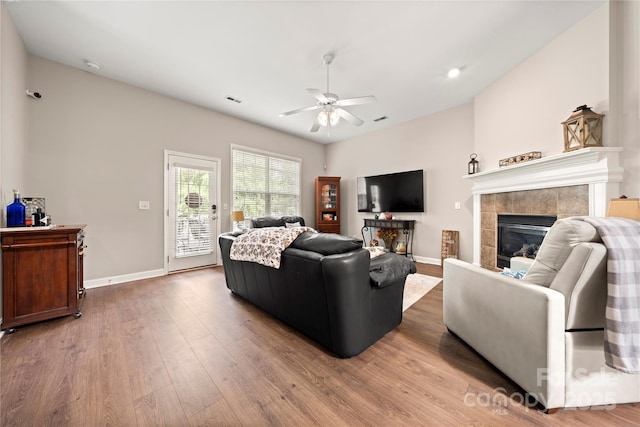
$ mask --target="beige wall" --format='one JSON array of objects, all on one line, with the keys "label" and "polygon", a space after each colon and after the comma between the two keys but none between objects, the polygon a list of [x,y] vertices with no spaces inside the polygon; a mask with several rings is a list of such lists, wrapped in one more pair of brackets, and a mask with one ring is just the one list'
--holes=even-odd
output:
[{"label": "beige wall", "polygon": [[[498,169],[498,160],[531,151],[541,151],[544,157],[560,153],[565,149],[561,122],[567,119],[576,106],[587,104],[596,112],[608,115],[609,107],[608,68],[608,6],[604,5],[586,18],[566,31],[542,49],[524,61],[475,98],[475,129],[474,142],[481,170]],[[618,145],[607,140],[605,145]],[[608,123],[605,116],[605,130]]]},{"label": "beige wall", "polygon": [[541,151],[543,156],[562,153],[564,147],[561,121],[566,120],[577,105],[587,104],[596,112],[604,114],[604,146],[623,146],[622,166],[625,170],[621,191],[631,197],[640,197],[640,73],[639,69],[640,47],[640,1],[612,1],[604,5],[561,35],[477,96],[475,100],[475,150],[479,155],[482,170],[496,169],[500,159],[531,151]]},{"label": "beige wall", "polygon": [[[27,166],[27,136],[28,122],[27,105],[28,99],[25,94],[27,69],[27,53],[25,47],[9,14],[6,10],[3,2],[0,6],[0,203],[5,206],[13,201],[13,189],[17,188],[24,192],[30,190],[26,186]],[[0,209],[0,223],[3,227],[6,223],[5,209]],[[0,292],[0,307],[2,307],[2,296]],[[3,272],[0,265],[0,277]],[[3,317],[0,309],[0,319]]]},{"label": "beige wall", "polygon": [[[586,103],[597,112],[605,114],[605,145],[623,146],[625,174],[622,190],[630,196],[638,197],[640,193],[640,150],[638,108],[639,7],[638,2],[614,2],[604,5],[509,72],[475,98],[471,107],[461,107],[385,130],[331,145],[327,150],[328,173],[346,177],[346,190],[342,216],[347,218],[346,233],[358,235],[364,215],[356,213],[354,184],[356,176],[419,168],[427,169],[427,212],[422,215],[403,215],[418,221],[416,253],[420,257],[439,258],[440,245],[439,230],[452,228],[461,231],[461,259],[471,260],[471,247],[465,245],[466,231],[469,235],[466,244],[471,242],[471,207],[468,184],[459,178],[466,173],[465,167],[469,152],[478,152],[481,170],[497,169],[499,159],[531,151],[542,151],[543,157],[561,153],[564,148],[561,122],[567,118],[575,107]],[[453,201],[463,201],[462,211],[452,211]],[[610,35],[617,48],[610,53]],[[430,136],[434,134],[441,134],[436,145]],[[612,103],[620,103],[619,113],[613,108]],[[384,151],[394,153],[392,157],[381,155]]]},{"label": "beige wall", "polygon": [[[373,214],[357,213],[355,181],[357,177],[418,169],[424,169],[426,177],[425,196],[425,212],[421,214],[396,213],[399,218],[416,220],[414,243],[414,255],[439,264],[442,229],[460,230],[460,258],[472,260],[472,202],[469,182],[461,177],[466,174],[470,154],[473,148],[473,107],[470,103],[452,109],[348,140],[332,144],[327,147],[327,175],[342,176],[342,199],[341,203],[342,217],[347,219],[342,225],[342,233],[360,237],[364,218],[372,218]],[[457,200],[461,203],[461,210],[453,209]]]},{"label": "beige wall", "polygon": [[609,60],[610,72],[609,84],[611,103],[611,111],[615,118],[610,124],[613,129],[611,133],[613,141],[623,148],[622,165],[624,169],[624,180],[621,186],[621,192],[631,197],[640,197],[640,44],[640,1],[615,1],[610,3],[610,56]]},{"label": "beige wall", "polygon": [[[28,103],[34,99],[27,97],[25,91],[27,87],[27,54],[26,49],[9,14],[2,2],[0,6],[2,10],[0,31],[1,43],[1,61],[0,100],[1,106],[0,115],[1,129],[0,136],[1,140],[0,169],[0,203],[5,206],[13,201],[13,189],[19,189],[23,194],[29,190],[27,180],[28,173],[26,165],[28,161],[27,143],[28,137]],[[2,226],[6,225],[5,213],[3,208],[1,222]]]},{"label": "beige wall", "polygon": [[[221,162],[222,183],[219,204],[230,203],[230,147],[232,143],[302,158],[303,205],[302,215],[312,219],[314,207],[313,189],[315,176],[323,173],[324,147],[319,144],[288,135],[157,94],[72,68],[39,57],[29,56],[29,84],[44,94],[42,99],[29,105],[31,122],[29,170],[31,195],[45,197],[47,209],[55,223],[87,223],[87,254],[85,258],[87,279],[105,278],[155,270],[163,268],[163,153],[165,149],[219,158]],[[222,211],[222,230],[230,229],[230,212]],[[150,211],[138,210],[138,200],[150,200]]]}]

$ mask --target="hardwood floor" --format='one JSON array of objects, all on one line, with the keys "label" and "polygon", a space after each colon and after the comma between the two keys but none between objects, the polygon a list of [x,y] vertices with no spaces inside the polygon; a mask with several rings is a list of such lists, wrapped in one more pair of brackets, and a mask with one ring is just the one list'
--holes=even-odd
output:
[{"label": "hardwood floor", "polygon": [[[67,317],[21,328],[0,340],[1,426],[186,425],[362,425],[385,426],[408,425],[639,425],[640,404],[628,404],[606,409],[562,410],[550,416],[520,403],[520,390],[462,342],[448,333],[442,322],[442,283],[405,312],[402,324],[356,358],[337,359],[322,348],[227,290],[222,268],[217,267],[88,290],[81,319]],[[419,272],[441,277],[440,267],[419,264]]]}]

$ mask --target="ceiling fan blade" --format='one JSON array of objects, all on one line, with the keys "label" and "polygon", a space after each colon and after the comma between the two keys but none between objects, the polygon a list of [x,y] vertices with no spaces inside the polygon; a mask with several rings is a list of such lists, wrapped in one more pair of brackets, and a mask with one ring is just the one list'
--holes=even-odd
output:
[{"label": "ceiling fan blade", "polygon": [[375,96],[369,95],[370,96],[355,97],[353,98],[341,99],[336,102],[335,105],[342,106],[359,105],[363,104],[376,103],[376,99]]},{"label": "ceiling fan blade", "polygon": [[343,118],[356,126],[361,126],[364,122],[364,121],[352,114],[345,110],[341,108],[336,108],[335,111]]},{"label": "ceiling fan blade", "polygon": [[307,91],[311,94],[318,100],[323,103],[329,103],[329,101],[321,91],[317,89],[314,89],[308,88]]},{"label": "ceiling fan blade", "polygon": [[317,132],[321,126],[317,117],[316,118],[310,130],[310,132]]},{"label": "ceiling fan blade", "polygon": [[294,110],[282,113],[279,114],[279,117],[283,117],[302,112],[315,110],[321,107],[315,105],[313,106],[307,107]]}]

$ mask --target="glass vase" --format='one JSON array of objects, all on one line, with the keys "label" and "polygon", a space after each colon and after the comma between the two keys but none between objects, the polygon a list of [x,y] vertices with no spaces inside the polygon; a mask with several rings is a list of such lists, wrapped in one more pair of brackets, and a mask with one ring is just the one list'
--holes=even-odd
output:
[{"label": "glass vase", "polygon": [[26,211],[26,207],[21,201],[19,192],[14,191],[14,202],[7,206],[7,227],[16,227],[25,226]]}]

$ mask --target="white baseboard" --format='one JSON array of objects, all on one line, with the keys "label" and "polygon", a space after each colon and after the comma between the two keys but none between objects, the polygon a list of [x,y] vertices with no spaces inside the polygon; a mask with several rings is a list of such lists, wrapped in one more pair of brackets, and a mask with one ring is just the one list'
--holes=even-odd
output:
[{"label": "white baseboard", "polygon": [[440,265],[441,264],[441,260],[440,259],[430,258],[428,257],[414,256],[414,260],[417,262],[423,263],[436,265]]},{"label": "white baseboard", "polygon": [[153,270],[111,277],[88,280],[84,281],[84,289],[90,289],[104,286],[108,286],[132,281],[139,280],[156,277],[162,276],[166,275],[164,269],[156,269],[158,270]]},{"label": "white baseboard", "polygon": [[[156,269],[158,270],[153,270],[117,276],[95,279],[84,281],[84,288],[89,289],[118,284],[138,280],[146,279],[165,275],[164,269]],[[440,259],[430,258],[428,257],[414,256],[415,261],[417,262],[436,265],[440,265],[441,261]]]}]

